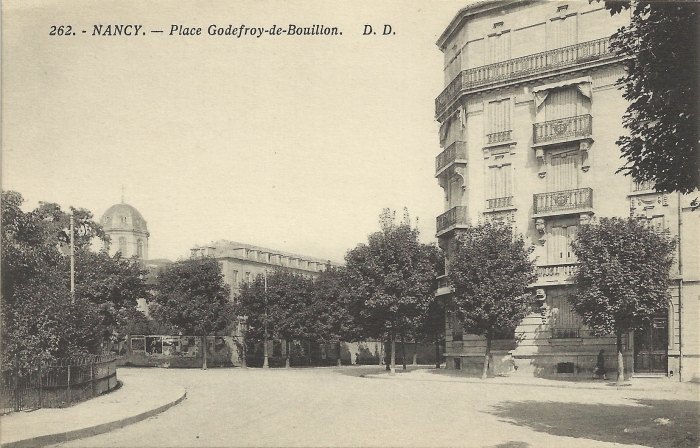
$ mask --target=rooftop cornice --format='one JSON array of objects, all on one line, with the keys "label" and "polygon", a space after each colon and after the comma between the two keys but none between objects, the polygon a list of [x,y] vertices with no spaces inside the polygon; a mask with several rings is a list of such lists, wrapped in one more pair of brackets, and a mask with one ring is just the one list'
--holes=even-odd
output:
[{"label": "rooftop cornice", "polygon": [[492,11],[504,6],[516,5],[524,5],[532,2],[529,0],[486,0],[474,3],[463,8],[457,13],[440,37],[436,42],[436,44],[442,52],[446,43],[452,36],[456,30],[460,29],[467,20],[474,16]]}]

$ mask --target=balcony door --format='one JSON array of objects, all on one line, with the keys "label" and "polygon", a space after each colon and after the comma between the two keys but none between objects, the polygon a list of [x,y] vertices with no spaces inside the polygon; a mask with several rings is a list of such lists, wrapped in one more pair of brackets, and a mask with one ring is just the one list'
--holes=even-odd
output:
[{"label": "balcony door", "polygon": [[571,242],[575,239],[577,232],[577,216],[570,218],[562,218],[550,221],[549,226],[549,234],[547,238],[547,260],[548,264],[569,264],[577,261],[575,256],[571,247]]},{"label": "balcony door", "polygon": [[557,18],[550,20],[547,24],[547,49],[551,50],[568,46],[573,45],[577,43],[577,15],[570,15],[565,17]]},{"label": "balcony door", "polygon": [[668,330],[666,317],[654,317],[646,324],[642,330],[635,330],[634,335],[634,350],[635,356],[634,373],[652,373],[667,374],[668,352]]},{"label": "balcony door", "polygon": [[550,154],[549,161],[550,166],[546,175],[548,192],[553,192],[578,189],[578,151],[567,151],[556,154]]},{"label": "balcony door", "polygon": [[580,93],[576,87],[561,88],[554,89],[549,92],[544,102],[545,121],[550,121],[564,118],[575,117],[582,108],[582,101]]}]

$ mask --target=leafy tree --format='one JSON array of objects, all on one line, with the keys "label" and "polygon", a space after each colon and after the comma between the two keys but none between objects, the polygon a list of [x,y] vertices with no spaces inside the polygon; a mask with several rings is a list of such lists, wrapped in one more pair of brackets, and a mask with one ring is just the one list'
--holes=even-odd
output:
[{"label": "leafy tree", "polygon": [[573,250],[579,262],[575,276],[577,291],[570,299],[575,312],[581,316],[584,323],[598,336],[615,334],[617,340],[618,370],[618,382],[624,381],[624,372],[622,348],[622,335],[640,327],[652,316],[667,310],[670,297],[668,290],[671,268],[673,264],[676,241],[663,232],[652,229],[637,219],[602,218],[598,223],[580,226],[576,237],[572,243]]},{"label": "leafy tree", "polygon": [[322,317],[315,314],[313,286],[313,280],[309,278],[284,269],[277,269],[266,276],[262,274],[258,275],[251,284],[243,284],[239,299],[239,313],[247,318],[247,337],[260,340],[267,346],[267,337],[271,335],[277,338],[286,340],[286,367],[290,367],[290,349],[292,340],[310,339],[322,334],[321,330],[326,323],[322,321]]},{"label": "leafy tree", "polygon": [[449,280],[454,289],[452,304],[455,313],[469,333],[486,337],[487,342],[482,375],[482,380],[487,377],[492,341],[499,336],[511,333],[527,314],[530,300],[526,292],[527,285],[536,280],[534,262],[529,258],[533,248],[526,248],[522,235],[516,235],[511,227],[504,225],[487,223],[482,225],[469,227],[458,238],[449,269]]},{"label": "leafy tree", "polygon": [[367,244],[361,244],[347,253],[345,258],[349,292],[359,311],[358,320],[362,320],[365,334],[372,337],[382,338],[387,337],[391,345],[391,374],[395,373],[395,342],[396,338],[414,331],[427,311],[433,298],[436,274],[435,268],[434,247],[420,243],[418,230],[411,227],[407,211],[405,211],[403,223],[395,224],[394,214],[386,208],[380,216],[381,231],[369,235]]},{"label": "leafy tree", "polygon": [[308,311],[309,316],[307,320],[311,325],[310,337],[317,341],[338,341],[338,365],[341,365],[341,347],[342,341],[359,341],[362,336],[362,326],[358,319],[359,313],[347,290],[346,270],[342,267],[337,268],[328,265],[325,271],[321,272],[313,285],[314,298],[311,306]]},{"label": "leafy tree", "polygon": [[159,272],[154,289],[154,305],[151,313],[154,318],[181,330],[183,333],[201,337],[203,349],[203,369],[207,369],[207,351],[206,336],[215,334],[222,331],[233,321],[235,313],[234,307],[229,298],[229,289],[224,280],[220,265],[215,259],[206,257],[179,261],[167,266]]},{"label": "leafy tree", "polygon": [[83,298],[98,308],[103,318],[102,325],[110,336],[120,327],[127,325],[129,319],[137,318],[140,313],[137,309],[137,299],[150,299],[150,291],[146,283],[146,271],[137,259],[124,259],[119,251],[112,257],[104,250],[97,253],[92,252],[86,249],[82,249],[77,252],[75,259],[75,296]]},{"label": "leafy tree", "polygon": [[[20,193],[3,190],[2,197],[2,327],[2,369],[18,369],[22,372],[36,366],[38,362],[60,357],[99,352],[104,334],[104,329],[98,307],[81,297],[76,298],[75,303],[71,303],[68,259],[59,249],[71,238],[66,225],[69,216],[54,204],[41,204],[37,209],[26,213],[21,210],[23,199]],[[91,220],[92,215],[85,210],[72,209],[80,223],[88,230],[81,232],[76,231],[76,238],[80,247],[89,247],[88,238],[103,235],[100,225]]]},{"label": "leafy tree", "polygon": [[629,2],[607,1],[606,8],[613,14],[632,8],[630,25],[619,29],[611,38],[611,50],[624,57],[625,73],[618,83],[624,91],[623,95],[630,103],[623,117],[623,126],[629,130],[629,135],[621,136],[617,142],[627,163],[619,170],[631,175],[636,182],[653,181],[657,191],[675,191],[688,193],[700,187],[700,113],[700,90],[697,83],[700,78],[700,29],[697,25],[700,11],[700,4],[696,2],[635,2],[631,7]]}]

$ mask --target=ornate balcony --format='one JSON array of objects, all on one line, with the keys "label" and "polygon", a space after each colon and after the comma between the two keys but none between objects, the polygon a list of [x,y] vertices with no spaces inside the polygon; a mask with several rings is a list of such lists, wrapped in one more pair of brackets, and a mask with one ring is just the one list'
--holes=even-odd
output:
[{"label": "ornate balcony", "polygon": [[452,289],[449,283],[448,275],[437,276],[437,289],[436,296],[446,295],[452,292]]},{"label": "ornate balcony", "polygon": [[572,214],[592,209],[592,188],[581,188],[579,189],[569,190],[546,193],[535,194],[533,197],[533,212],[534,216],[541,215]]},{"label": "ornate balcony", "polygon": [[563,264],[536,266],[536,272],[538,276],[538,279],[533,286],[542,286],[556,284],[572,284],[576,269],[577,263],[569,263],[567,264]]},{"label": "ornate balcony", "polygon": [[499,198],[487,199],[487,209],[492,209],[503,208],[512,206],[512,196],[507,197],[503,197]]},{"label": "ornate balcony", "polygon": [[540,77],[563,69],[576,68],[583,65],[587,66],[616,59],[616,55],[609,51],[609,37],[598,39],[496,63],[461,71],[455,78],[440,94],[435,101],[435,113],[438,119],[447,111],[449,107],[460,95],[472,93],[480,88],[493,84],[503,85],[535,77]]},{"label": "ornate balcony", "polygon": [[466,227],[468,224],[467,206],[456,206],[437,217],[436,222],[437,236],[439,236],[460,227]]},{"label": "ornate balcony", "polygon": [[456,141],[450,145],[441,153],[437,156],[435,161],[436,171],[436,177],[440,175],[444,170],[454,163],[467,163],[467,151],[466,142],[460,141]]},{"label": "ornate balcony", "polygon": [[592,136],[592,115],[580,115],[578,116],[570,117],[533,124],[533,146],[541,146],[568,141],[584,139]]},{"label": "ornate balcony", "polygon": [[490,145],[506,142],[513,140],[511,138],[512,130],[508,130],[506,131],[499,132],[487,134],[487,144]]}]

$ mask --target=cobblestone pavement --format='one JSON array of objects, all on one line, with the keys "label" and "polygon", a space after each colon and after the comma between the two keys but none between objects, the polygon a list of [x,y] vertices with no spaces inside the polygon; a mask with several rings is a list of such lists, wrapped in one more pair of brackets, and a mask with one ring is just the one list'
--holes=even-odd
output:
[{"label": "cobblestone pavement", "polygon": [[196,370],[150,369],[142,373],[183,386],[187,391],[187,399],[164,413],[141,422],[109,433],[59,445],[63,447],[84,446],[187,446],[198,447],[221,446],[452,446],[517,448],[534,447],[603,447],[618,446],[697,447],[700,410],[696,393],[658,390],[629,390],[613,388],[588,389],[474,381],[420,381],[420,372],[402,373],[393,378],[362,377],[357,373],[381,373],[377,367],[303,369],[224,369]]}]

